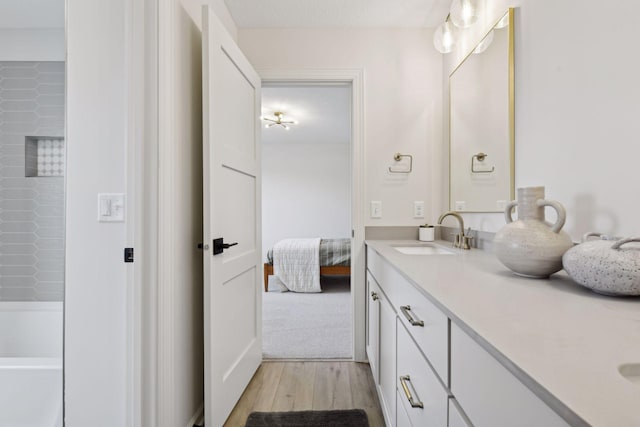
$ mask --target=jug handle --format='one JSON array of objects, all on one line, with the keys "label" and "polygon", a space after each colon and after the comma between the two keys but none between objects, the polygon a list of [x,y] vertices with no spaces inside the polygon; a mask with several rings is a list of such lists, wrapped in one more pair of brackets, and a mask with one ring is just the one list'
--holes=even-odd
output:
[{"label": "jug handle", "polygon": [[589,238],[590,237],[595,237],[602,238],[602,234],[601,233],[593,232],[587,232],[589,233],[585,233],[582,237],[582,242],[586,242]]},{"label": "jug handle", "polygon": [[513,208],[517,206],[518,204],[519,203],[515,200],[508,202],[505,208],[504,215],[505,213],[505,220],[507,224],[513,222],[512,216],[512,212]]},{"label": "jug handle", "polygon": [[566,212],[563,206],[559,202],[548,200],[541,199],[536,201],[539,207],[550,206],[556,210],[557,216],[556,223],[551,226],[551,230],[556,233],[558,233],[564,225],[566,220]]},{"label": "jug handle", "polygon": [[618,249],[623,245],[627,243],[634,242],[640,242],[640,237],[635,237],[633,238],[628,238],[617,241],[611,248],[614,249]]}]

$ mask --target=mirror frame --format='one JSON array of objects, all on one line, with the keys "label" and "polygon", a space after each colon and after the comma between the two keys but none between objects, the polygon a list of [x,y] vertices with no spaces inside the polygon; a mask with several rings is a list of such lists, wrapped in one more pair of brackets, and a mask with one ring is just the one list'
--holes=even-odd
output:
[{"label": "mirror frame", "polygon": [[449,189],[448,193],[449,209],[459,212],[466,213],[500,213],[504,211],[500,210],[465,210],[457,211],[455,208],[455,203],[452,198],[452,174],[451,155],[452,151],[451,130],[452,126],[451,113],[451,79],[453,75],[473,53],[476,48],[489,34],[504,17],[508,14],[508,92],[509,90],[508,108],[509,144],[508,142],[510,168],[509,173],[509,201],[515,199],[515,78],[514,55],[514,8],[508,8],[506,12],[500,15],[500,18],[493,23],[488,30],[455,67],[449,74],[449,139],[448,143],[449,153]]}]

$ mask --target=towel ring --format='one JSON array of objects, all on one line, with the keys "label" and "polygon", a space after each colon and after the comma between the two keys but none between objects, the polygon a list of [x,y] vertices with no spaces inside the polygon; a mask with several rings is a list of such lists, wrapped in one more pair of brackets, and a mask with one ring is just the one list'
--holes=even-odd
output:
[{"label": "towel ring", "polygon": [[485,160],[485,159],[488,155],[486,153],[480,152],[480,153],[473,155],[471,161],[471,173],[490,173],[494,172],[496,166],[492,166],[491,170],[481,170],[475,169],[475,159],[476,159],[481,162]]},{"label": "towel ring", "polygon": [[395,153],[393,157],[394,161],[398,162],[402,160],[404,158],[409,158],[409,169],[407,170],[402,170],[392,169],[392,167],[388,168],[390,173],[411,173],[412,171],[412,159],[413,161],[412,155],[407,154]]}]

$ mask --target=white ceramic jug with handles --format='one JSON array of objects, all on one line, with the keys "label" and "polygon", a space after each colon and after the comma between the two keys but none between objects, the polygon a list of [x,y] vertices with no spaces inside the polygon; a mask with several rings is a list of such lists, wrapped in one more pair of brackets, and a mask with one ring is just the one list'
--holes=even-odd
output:
[{"label": "white ceramic jug with handles", "polygon": [[[562,255],[574,245],[568,234],[561,230],[566,220],[566,212],[563,206],[557,201],[545,200],[544,195],[544,187],[528,187],[517,189],[517,200],[509,203],[505,209],[505,219],[507,224],[497,232],[494,238],[494,251],[500,261],[515,273],[522,276],[536,278],[545,278],[562,269]],[[552,207],[557,213],[557,221],[553,224],[546,223],[544,210],[546,206]],[[512,210],[518,206],[518,220],[514,221],[511,214]]]}]

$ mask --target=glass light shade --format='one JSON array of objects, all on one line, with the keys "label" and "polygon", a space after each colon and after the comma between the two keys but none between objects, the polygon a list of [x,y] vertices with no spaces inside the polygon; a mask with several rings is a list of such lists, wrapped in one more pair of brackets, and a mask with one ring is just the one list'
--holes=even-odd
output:
[{"label": "glass light shade", "polygon": [[485,37],[477,46],[472,53],[477,54],[484,52],[491,44],[494,38],[494,32],[492,29]]},{"label": "glass light shade", "polygon": [[451,21],[447,20],[436,29],[433,40],[434,46],[439,52],[444,54],[452,51],[455,46],[455,39],[454,28]]},{"label": "glass light shade", "polygon": [[494,28],[497,29],[505,28],[509,23],[509,15],[508,13],[503,16],[503,17],[495,26]]},{"label": "glass light shade", "polygon": [[476,0],[453,0],[450,10],[450,14],[451,20],[456,27],[463,28],[468,28],[478,20]]}]

